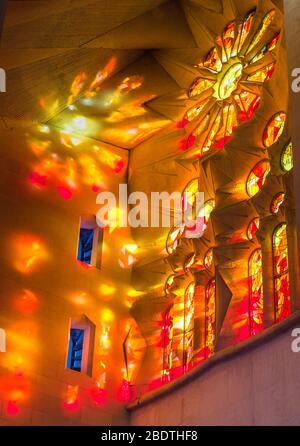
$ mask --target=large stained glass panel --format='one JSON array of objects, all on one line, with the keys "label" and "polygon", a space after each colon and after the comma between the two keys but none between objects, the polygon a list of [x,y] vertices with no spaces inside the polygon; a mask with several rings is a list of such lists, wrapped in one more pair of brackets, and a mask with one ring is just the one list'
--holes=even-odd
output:
[{"label": "large stained glass panel", "polygon": [[212,279],[206,287],[205,294],[205,350],[207,358],[211,356],[214,352],[216,335],[216,288],[215,279]]},{"label": "large stained glass panel", "polygon": [[261,249],[256,249],[252,254],[249,260],[249,311],[250,333],[251,336],[255,335],[259,333],[263,330],[263,284],[262,261],[262,256]]},{"label": "large stained glass panel", "polygon": [[[198,62],[194,64],[194,68],[199,71],[199,75],[195,77],[186,94],[195,100],[195,104],[186,113],[180,125],[185,127],[190,121],[196,121],[194,129],[188,129],[188,135],[184,142],[185,150],[192,149],[193,155],[200,156],[206,155],[213,149],[221,149],[230,138],[237,127],[244,122],[252,118],[256,109],[260,103],[262,88],[262,84],[270,79],[276,67],[276,62],[267,57],[275,48],[279,40],[279,31],[266,44],[264,37],[267,30],[271,33],[270,26],[276,14],[276,10],[272,9],[265,16],[256,32],[252,33],[252,26],[254,22],[255,10],[248,13],[242,22],[238,20],[228,23],[224,30],[216,39],[216,45]],[[252,65],[258,61],[262,61],[259,67]],[[252,85],[249,89],[249,81]]]},{"label": "large stained glass panel", "polygon": [[273,263],[274,285],[275,313],[275,320],[278,322],[283,320],[290,315],[290,288],[288,264],[288,255],[287,232],[287,223],[282,223],[275,228],[273,235]]},{"label": "large stained glass panel", "polygon": [[191,368],[192,364],[194,348],[194,315],[195,307],[194,302],[195,282],[190,283],[185,292],[184,301],[184,337],[183,348],[184,352],[183,356],[184,360],[184,371],[188,371]]}]

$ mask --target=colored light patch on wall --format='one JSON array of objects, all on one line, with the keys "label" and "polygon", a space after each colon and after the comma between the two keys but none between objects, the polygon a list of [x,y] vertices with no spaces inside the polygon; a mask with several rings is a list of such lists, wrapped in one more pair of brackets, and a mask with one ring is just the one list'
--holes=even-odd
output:
[{"label": "colored light patch on wall", "polygon": [[23,235],[19,235],[13,236],[11,243],[12,249],[13,254],[14,252],[13,260],[15,268],[20,272],[28,274],[36,270],[44,261],[48,259],[48,253],[46,248],[43,242],[38,238],[33,235],[25,234]]}]

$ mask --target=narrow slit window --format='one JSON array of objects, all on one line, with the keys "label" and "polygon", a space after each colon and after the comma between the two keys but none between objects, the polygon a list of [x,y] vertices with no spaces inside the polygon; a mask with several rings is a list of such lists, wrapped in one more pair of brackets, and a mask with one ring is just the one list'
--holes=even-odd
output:
[{"label": "narrow slit window", "polygon": [[92,372],[93,357],[94,351],[95,325],[84,315],[71,319],[68,336],[68,346],[66,366],[69,369],[78,372],[84,373],[91,376]]},{"label": "narrow slit window", "polygon": [[103,237],[103,232],[102,228],[99,228],[96,222],[96,218],[97,217],[93,216],[80,217],[79,237],[78,240],[77,256],[77,260],[86,264],[100,268],[101,264],[102,247]]},{"label": "narrow slit window", "polygon": [[83,344],[84,336],[84,330],[82,329],[71,329],[70,333],[69,346],[69,353],[70,357],[69,362],[69,368],[76,371],[81,371],[82,363]]},{"label": "narrow slit window", "polygon": [[79,260],[85,263],[91,264],[92,256],[92,251],[94,234],[94,230],[92,229],[80,228],[79,242],[78,253],[78,260]]}]

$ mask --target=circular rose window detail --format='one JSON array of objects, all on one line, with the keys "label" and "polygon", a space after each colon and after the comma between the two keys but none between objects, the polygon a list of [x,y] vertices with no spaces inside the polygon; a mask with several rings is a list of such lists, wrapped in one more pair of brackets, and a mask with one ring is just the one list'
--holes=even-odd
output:
[{"label": "circular rose window detail", "polygon": [[264,83],[270,79],[276,67],[276,61],[269,55],[276,49],[280,36],[280,32],[276,34],[266,43],[266,32],[271,33],[270,26],[273,22],[276,14],[275,9],[271,9],[261,20],[258,28],[254,29],[255,10],[248,13],[243,20],[239,20],[229,23],[221,34],[216,40],[216,44],[203,59],[197,62],[194,66],[199,72],[199,76],[194,79],[187,92],[189,98],[194,99],[195,103],[186,113],[182,121],[183,126],[194,122],[187,136],[185,149],[193,149],[193,155],[200,156],[212,149],[222,148],[231,137],[235,129],[242,123],[252,118],[260,103],[262,87]]}]

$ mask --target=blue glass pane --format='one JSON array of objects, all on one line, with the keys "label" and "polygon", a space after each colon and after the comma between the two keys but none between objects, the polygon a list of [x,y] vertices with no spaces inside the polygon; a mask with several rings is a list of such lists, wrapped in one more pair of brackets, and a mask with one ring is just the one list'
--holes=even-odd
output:
[{"label": "blue glass pane", "polygon": [[76,371],[81,371],[82,363],[83,342],[84,338],[84,330],[82,329],[74,329],[72,328],[70,332],[69,350],[68,355],[68,368],[69,368]]},{"label": "blue glass pane", "polygon": [[92,229],[80,228],[79,242],[77,259],[88,264],[92,263],[91,262],[92,254],[92,250],[94,234],[94,230]]}]

